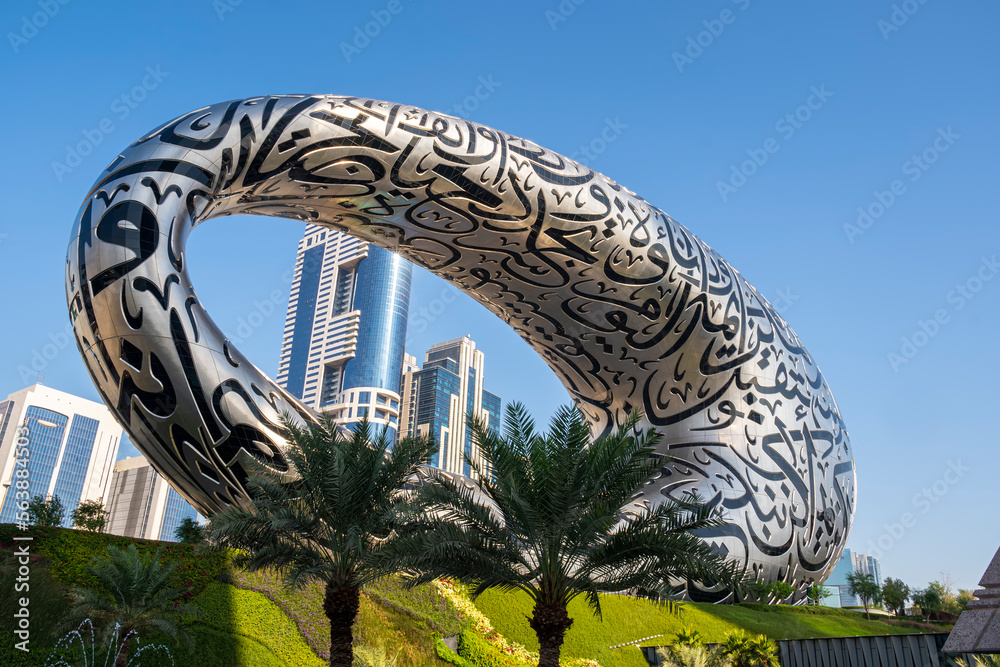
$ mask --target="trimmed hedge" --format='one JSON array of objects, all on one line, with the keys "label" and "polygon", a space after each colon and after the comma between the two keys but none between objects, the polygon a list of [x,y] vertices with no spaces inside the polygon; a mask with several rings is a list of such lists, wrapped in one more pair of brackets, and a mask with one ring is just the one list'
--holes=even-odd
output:
[{"label": "trimmed hedge", "polygon": [[30,643],[31,650],[27,653],[15,648],[15,643],[21,640],[7,630],[1,630],[0,635],[0,665],[7,667],[44,667],[49,652],[39,650],[36,642]]},{"label": "trimmed hedge", "polygon": [[97,582],[87,569],[95,556],[103,555],[108,545],[124,548],[131,544],[136,544],[141,554],[152,553],[162,546],[164,562],[177,562],[178,566],[175,575],[178,586],[189,589],[183,597],[189,599],[195,596],[220,575],[229,565],[230,557],[226,550],[199,548],[187,544],[144,540],[101,533],[95,533],[63,528],[30,527],[26,532],[11,524],[0,524],[0,549],[9,550],[14,546],[14,536],[29,535],[34,539],[30,542],[20,542],[19,545],[28,544],[32,555],[49,560],[49,572],[53,579],[64,585],[97,588]]}]

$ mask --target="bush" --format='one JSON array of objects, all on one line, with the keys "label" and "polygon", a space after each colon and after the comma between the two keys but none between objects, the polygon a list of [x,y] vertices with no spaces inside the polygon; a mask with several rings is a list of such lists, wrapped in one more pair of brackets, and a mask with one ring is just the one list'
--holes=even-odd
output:
[{"label": "bush", "polygon": [[666,649],[661,649],[657,651],[664,667],[731,667],[733,663],[729,657],[725,656],[719,648],[710,648],[702,645],[684,644],[678,644]]},{"label": "bush", "polygon": [[354,657],[355,663],[360,663],[360,667],[397,667],[397,663],[400,651],[397,649],[396,653],[390,654],[383,645],[376,648],[362,647],[354,647]]},{"label": "bush", "polygon": [[435,640],[435,652],[437,656],[447,663],[455,665],[458,667],[478,667],[475,664],[457,654],[440,639]]}]

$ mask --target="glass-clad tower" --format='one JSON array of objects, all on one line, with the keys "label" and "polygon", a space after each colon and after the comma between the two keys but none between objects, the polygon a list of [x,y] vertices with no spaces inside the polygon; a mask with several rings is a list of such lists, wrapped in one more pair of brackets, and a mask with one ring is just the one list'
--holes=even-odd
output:
[{"label": "glass-clad tower", "polygon": [[[71,515],[81,501],[94,500],[107,501],[113,468],[123,433],[122,428],[104,405],[41,385],[36,384],[12,394],[0,404],[0,523],[15,523],[22,517],[21,499],[37,496],[48,498],[58,496],[65,509],[63,526],[72,527]],[[18,497],[18,491],[26,492],[26,496]]]},{"label": "glass-clad tower", "polygon": [[367,415],[373,424],[387,426],[394,434],[398,428],[400,404],[400,386],[411,282],[412,264],[390,251],[345,234],[308,224],[299,245],[285,328],[277,382],[313,409],[331,413],[341,424],[352,425]]},{"label": "glass-clad tower", "polygon": [[471,467],[465,459],[477,460],[479,456],[474,443],[469,415],[477,416],[489,427],[500,423],[501,399],[484,389],[485,354],[467,337],[436,344],[427,351],[423,369],[417,368],[412,357],[407,358],[407,371],[404,375],[404,388],[402,422],[404,435],[431,436],[439,445],[439,450],[431,460],[430,465],[453,473],[471,476]]}]

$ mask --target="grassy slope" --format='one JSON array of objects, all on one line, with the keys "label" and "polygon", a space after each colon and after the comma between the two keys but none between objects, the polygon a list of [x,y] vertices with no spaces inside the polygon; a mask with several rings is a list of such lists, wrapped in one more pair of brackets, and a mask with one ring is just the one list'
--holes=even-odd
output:
[{"label": "grassy slope", "polygon": [[[432,633],[436,631],[442,635],[457,634],[460,628],[455,610],[451,609],[426,587],[408,591],[394,581],[386,580],[373,588],[378,599],[364,594],[354,630],[355,637],[361,645],[377,649],[381,647],[391,656],[397,655],[398,664],[425,667],[444,664],[435,656]],[[284,588],[278,576],[270,571],[259,571],[254,573],[237,572],[232,576],[237,586],[263,593],[291,618],[306,641],[320,657],[327,658],[330,638],[328,621],[322,610],[324,590],[322,584],[312,583],[293,593]]]},{"label": "grassy slope", "polygon": [[294,623],[272,602],[260,593],[243,590],[221,583],[212,583],[193,602],[205,612],[202,620],[193,627],[193,646],[189,651],[181,650],[184,665],[212,667],[254,665],[265,667],[289,665],[301,665],[305,667],[321,667],[325,664],[311,649],[299,633]]},{"label": "grassy slope", "polygon": [[[683,627],[696,629],[710,642],[721,641],[727,632],[739,627],[777,639],[833,636],[912,633],[920,630],[878,621],[867,621],[859,614],[840,610],[765,606],[761,605],[721,605],[685,603],[679,614],[673,614],[650,602],[620,596],[608,595],[601,598],[603,621],[594,617],[582,598],[570,604],[570,615],[575,620],[566,637],[564,652],[565,656],[596,658],[603,667],[645,667],[646,663],[637,650],[630,647],[612,650],[607,647],[659,634],[671,636]],[[523,593],[500,593],[489,591],[476,600],[477,607],[488,616],[496,629],[506,636],[534,651],[539,649],[527,619],[532,610],[530,599]],[[655,639],[643,644],[657,645],[663,640]]]},{"label": "grassy slope", "polygon": [[[182,664],[224,667],[243,665],[320,665],[329,646],[329,630],[322,608],[322,590],[317,584],[293,594],[284,589],[276,577],[260,574],[235,573],[234,586],[218,582],[228,560],[225,554],[197,552],[187,545],[166,545],[164,559],[179,561],[181,580],[192,588],[193,602],[206,609],[206,618],[193,627],[194,649],[173,648]],[[858,613],[829,609],[689,604],[676,616],[649,602],[614,596],[603,596],[604,622],[596,620],[581,599],[571,605],[570,614],[575,620],[564,645],[566,657],[598,658],[603,667],[645,667],[645,662],[633,647],[611,651],[608,646],[659,634],[670,636],[682,627],[697,628],[708,641],[720,641],[729,630],[740,627],[776,638],[792,638],[916,632],[914,627],[865,620]],[[399,663],[421,667],[443,664],[434,656],[432,634],[454,635],[462,625],[455,610],[425,587],[408,592],[395,580],[384,580],[363,601],[355,633],[362,644],[373,648],[386,647],[392,655],[399,648]],[[44,630],[57,624],[58,612],[66,606],[66,585],[89,580],[84,566],[109,543],[126,544],[131,539],[59,529],[36,530],[32,551],[32,604],[34,608],[33,641],[47,642]],[[488,592],[476,602],[500,633],[534,651],[538,648],[527,622],[532,607],[526,595]],[[0,582],[12,589],[13,568],[0,556]],[[0,545],[8,553],[12,527],[0,526]],[[0,600],[5,619],[13,613],[12,600]],[[136,540],[143,551],[156,549],[161,543]],[[8,631],[9,622],[0,622],[0,635]]]},{"label": "grassy slope", "polygon": [[[319,589],[291,595],[278,586],[271,600],[268,591],[237,582],[237,587],[219,582],[229,558],[224,552],[199,552],[188,545],[141,540],[63,529],[32,529],[32,648],[33,654],[10,653],[14,638],[10,633],[12,615],[15,610],[13,596],[0,597],[0,642],[0,664],[35,664],[68,629],[58,618],[67,607],[69,587],[93,582],[85,566],[109,544],[121,546],[135,542],[143,553],[165,546],[164,561],[179,563],[178,575],[183,585],[191,586],[191,601],[205,611],[204,618],[191,627],[193,646],[189,649],[164,638],[149,636],[140,638],[140,644],[164,642],[177,659],[176,664],[213,667],[305,665],[323,665],[317,653],[325,655],[329,645],[329,628],[322,610],[322,593]],[[366,646],[389,648],[390,656],[399,648],[399,664],[443,665],[434,655],[431,626],[443,635],[451,634],[453,610],[444,609],[424,591],[405,591],[389,582],[376,590],[387,604],[365,597],[355,632]],[[0,582],[5,590],[12,590],[16,567],[10,557],[13,535],[20,533],[12,526],[0,524]]]}]

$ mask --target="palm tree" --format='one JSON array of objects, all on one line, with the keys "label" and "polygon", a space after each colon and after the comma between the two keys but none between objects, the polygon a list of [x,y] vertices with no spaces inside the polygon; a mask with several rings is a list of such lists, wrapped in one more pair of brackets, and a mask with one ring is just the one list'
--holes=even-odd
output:
[{"label": "palm tree", "polygon": [[850,594],[856,596],[860,599],[865,610],[867,619],[870,620],[870,607],[881,600],[881,588],[875,579],[873,575],[860,572],[852,572],[847,575],[848,586]]},{"label": "palm tree", "polygon": [[733,569],[692,532],[723,524],[719,514],[695,499],[662,502],[650,508],[633,504],[635,496],[665,463],[653,453],[660,436],[651,430],[633,436],[640,415],[634,412],[616,432],[592,443],[589,429],[578,410],[564,407],[554,416],[548,434],[536,434],[534,422],[519,403],[506,409],[502,435],[473,418],[473,435],[483,460],[467,458],[479,482],[478,490],[460,479],[445,474],[416,491],[423,513],[412,516],[387,554],[414,574],[412,586],[447,575],[474,585],[473,597],[490,588],[525,591],[535,602],[530,624],[540,644],[539,666],[557,667],[564,636],[572,623],[566,607],[573,598],[583,595],[596,615],[601,613],[599,592],[629,592],[668,601],[678,587],[670,584],[683,577],[712,585],[735,580]]},{"label": "palm tree", "polygon": [[672,641],[668,646],[658,649],[657,653],[665,667],[732,667],[732,661],[722,653],[721,647],[710,648],[706,646],[704,638],[697,629],[692,630],[685,627],[676,633]]},{"label": "palm tree", "polygon": [[317,579],[325,583],[324,610],[331,626],[330,666],[351,667],[353,660],[352,627],[359,608],[361,587],[388,573],[379,567],[378,554],[390,540],[399,510],[406,502],[405,487],[417,477],[420,465],[426,462],[436,447],[427,439],[405,438],[394,446],[386,428],[375,434],[367,419],[358,425],[349,439],[327,415],[317,423],[299,427],[286,416],[284,420],[289,447],[284,454],[299,477],[292,482],[262,468],[248,478],[249,507],[230,507],[213,516],[208,531],[220,545],[242,550],[237,562],[251,571],[270,567],[282,571],[289,586],[295,588]]},{"label": "palm tree", "polygon": [[162,547],[153,554],[140,555],[135,544],[131,544],[124,549],[108,545],[105,556],[97,556],[88,569],[97,579],[102,589],[77,588],[72,591],[74,601],[69,614],[72,619],[90,618],[96,625],[104,627],[107,640],[117,642],[116,667],[124,667],[128,662],[131,643],[142,631],[157,630],[175,639],[182,632],[177,624],[183,616],[198,617],[201,611],[193,605],[178,601],[184,590],[172,587],[172,577],[178,563],[163,565],[160,560]]},{"label": "palm tree", "polygon": [[742,629],[736,629],[729,633],[720,647],[722,654],[732,660],[734,667],[779,667],[777,644],[765,635],[754,635]]}]

